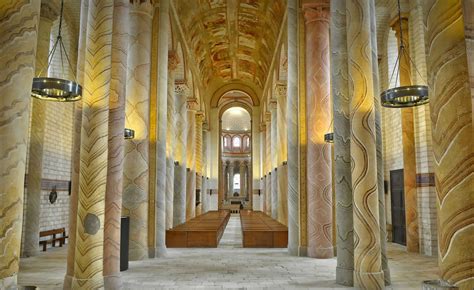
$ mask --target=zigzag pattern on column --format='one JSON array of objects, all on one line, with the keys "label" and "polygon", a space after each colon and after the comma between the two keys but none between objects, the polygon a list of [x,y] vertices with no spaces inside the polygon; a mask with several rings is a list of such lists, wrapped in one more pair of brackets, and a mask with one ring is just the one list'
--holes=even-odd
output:
[{"label": "zigzag pattern on column", "polygon": [[[74,276],[72,282],[72,288],[93,289],[103,287],[103,236],[105,197],[107,171],[108,137],[108,115],[111,73],[111,50],[112,34],[113,0],[91,0],[89,4],[88,27],[87,32],[83,97],[83,110],[81,144],[81,162],[80,166],[77,228]],[[95,223],[91,223],[86,220],[86,216],[91,218]]]},{"label": "zigzag pattern on column", "polygon": [[2,19],[2,34],[0,34],[0,48],[2,73],[0,77],[0,90],[2,94],[0,101],[0,135],[1,139],[0,168],[0,287],[16,287],[16,275],[18,271],[22,226],[23,192],[29,119],[30,90],[34,74],[37,28],[40,4],[40,0],[32,0],[28,1],[0,1],[0,19]]},{"label": "zigzag pattern on column", "polygon": [[430,0],[424,2],[424,10],[428,12],[425,21],[427,28],[427,60],[428,82],[430,86],[430,102],[433,146],[435,165],[435,177],[438,213],[439,265],[442,279],[458,286],[462,289],[472,289],[474,285],[472,254],[474,250],[473,238],[474,234],[474,149],[472,145],[473,135],[473,120],[466,51],[461,1],[436,1]]}]

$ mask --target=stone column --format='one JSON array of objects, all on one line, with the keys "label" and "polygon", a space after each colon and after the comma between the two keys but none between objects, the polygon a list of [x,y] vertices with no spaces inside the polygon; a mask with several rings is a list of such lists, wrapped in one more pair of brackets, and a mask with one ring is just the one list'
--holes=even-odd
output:
[{"label": "stone column", "polygon": [[209,211],[209,203],[210,203],[208,191],[208,187],[209,157],[208,155],[209,151],[209,129],[208,124],[203,124],[203,155],[202,159],[203,169],[203,182],[201,195],[202,197],[202,212],[203,214]]},{"label": "stone column", "polygon": [[[414,129],[414,125],[413,108],[401,108],[403,153],[403,166],[405,206],[406,232],[407,252],[419,252],[419,241],[418,224],[416,180],[416,155]],[[408,24],[408,18],[402,15],[401,20],[398,17],[391,22],[391,27],[395,32],[398,42],[399,46],[401,41],[400,23],[402,28],[403,41],[406,51],[399,61],[400,69],[400,86],[411,86],[411,65],[407,55],[410,51],[409,45]]]},{"label": "stone column", "polygon": [[187,140],[186,149],[187,153],[186,157],[187,171],[186,199],[186,220],[189,220],[195,217],[195,207],[196,185],[195,161],[196,151],[195,152],[196,144],[196,120],[197,100],[194,98],[188,100],[187,107],[188,105],[187,117],[188,121],[187,134]]},{"label": "stone column", "polygon": [[174,73],[179,63],[179,59],[178,54],[174,51],[168,51],[168,81],[167,92],[168,90],[167,99],[167,127],[166,150],[166,223],[166,229],[173,228],[173,209],[174,187],[174,170],[175,168],[174,161],[176,138],[175,105],[175,80]]},{"label": "stone column", "polygon": [[149,179],[149,132],[148,128],[150,112],[149,108],[150,84],[149,79],[142,79],[141,75],[148,75],[150,71],[151,34],[153,7],[150,2],[132,1],[130,5],[130,42],[128,58],[128,64],[126,110],[126,120],[125,127],[135,130],[135,138],[125,141],[125,149],[123,191],[123,214],[130,217],[130,229],[129,258],[133,261],[148,258],[148,201]]},{"label": "stone column", "polygon": [[299,148],[298,125],[298,109],[299,105],[298,94],[298,15],[297,11],[298,7],[298,0],[288,0],[287,8],[288,26],[287,32],[288,36],[288,73],[287,96],[287,116],[288,166],[288,253],[295,256],[299,254],[300,239],[299,216],[299,173],[299,156],[298,152]]},{"label": "stone column", "polygon": [[227,165],[226,161],[222,161],[222,183],[223,193],[224,199],[227,199],[227,195],[228,187],[227,183],[228,177]]},{"label": "stone column", "polygon": [[427,60],[428,82],[430,89],[430,106],[434,157],[435,161],[435,180],[437,196],[438,222],[439,260],[440,278],[447,283],[458,286],[460,290],[474,289],[474,281],[472,269],[472,259],[474,251],[473,239],[474,235],[473,219],[474,213],[474,171],[473,122],[472,101],[470,93],[469,82],[468,62],[466,52],[466,42],[464,32],[461,1],[430,1],[424,1],[427,48]]},{"label": "stone column", "polygon": [[170,30],[169,5],[169,0],[161,0],[159,3],[159,16],[158,55],[158,72],[157,95],[157,119],[158,123],[157,127],[156,174],[155,218],[155,257],[161,257],[166,256],[167,251],[165,242],[166,234],[166,197],[165,193],[166,185],[166,147],[167,125],[167,114],[168,58],[168,34]]},{"label": "stone column", "polygon": [[228,165],[228,173],[229,171],[228,177],[229,175],[228,184],[229,187],[228,192],[228,198],[233,196],[234,190],[234,184],[233,180],[234,174],[234,163],[232,162],[231,161]]},{"label": "stone column", "polygon": [[266,182],[265,205],[265,213],[270,217],[272,213],[272,178],[271,174],[272,168],[271,145],[272,141],[271,128],[271,113],[267,112],[265,115],[266,121],[266,132],[265,136],[266,140],[265,145],[265,166],[267,174]]},{"label": "stone column", "polygon": [[287,192],[288,188],[287,181],[288,176],[287,173],[287,147],[286,112],[286,102],[287,96],[286,83],[278,82],[275,86],[275,91],[274,93],[277,99],[277,128],[278,126],[277,134],[278,146],[277,151],[278,159],[277,157],[278,171],[278,191],[277,189],[278,197],[278,221],[284,225],[288,225],[288,199]]},{"label": "stone column", "polygon": [[266,125],[263,121],[260,124],[260,143],[261,149],[260,147],[261,159],[261,172],[263,176],[262,176],[261,180],[260,201],[262,212],[265,213],[266,211],[266,172],[267,174],[266,167]]},{"label": "stone column", "polygon": [[245,170],[246,164],[245,166],[244,161],[241,161],[239,165],[240,183],[240,197],[245,197],[246,191],[245,192],[246,188],[245,182],[246,184],[245,177]]},{"label": "stone column", "polygon": [[351,167],[350,144],[350,102],[348,88],[347,34],[346,31],[346,1],[332,0],[331,3],[331,68],[334,126],[335,185],[336,199],[337,243],[337,256],[336,283],[348,286],[353,286],[354,257],[353,221]]},{"label": "stone column", "polygon": [[202,195],[203,197],[202,188],[202,177],[203,173],[202,171],[203,167],[202,162],[202,157],[203,153],[202,151],[203,147],[202,146],[203,138],[202,131],[204,116],[203,112],[199,111],[196,115],[195,130],[196,141],[195,152],[195,160],[196,182],[196,192],[199,191],[200,193],[200,199],[201,203],[196,207],[196,216],[201,214],[202,208]]},{"label": "stone column", "polygon": [[180,81],[181,82],[175,82],[176,97],[175,101],[176,103],[175,107],[177,112],[176,119],[175,159],[177,163],[174,176],[174,191],[175,191],[173,203],[173,226],[181,224],[186,221],[186,161],[187,127],[187,100],[189,93],[189,89],[184,82]]},{"label": "stone column", "polygon": [[71,283],[71,289],[92,289],[104,287],[103,267],[104,241],[105,198],[108,164],[109,99],[110,93],[113,13],[114,9],[112,1],[102,1],[98,2],[89,2],[89,11],[85,57],[85,69],[83,89],[83,112],[81,138],[79,186],[74,264],[74,271]]},{"label": "stone column", "polygon": [[[21,255],[24,257],[37,256],[39,247],[39,233],[41,186],[43,162],[43,150],[45,131],[45,114],[47,103],[46,101],[33,98],[31,100],[31,123],[29,144],[27,186],[26,191],[27,199],[26,197],[24,236],[24,242]],[[42,3],[41,7],[37,41],[35,75],[47,76],[47,70],[52,24],[58,15],[57,7],[51,2],[47,3]]]},{"label": "stone column", "polygon": [[2,56],[0,60],[0,90],[2,94],[0,101],[0,135],[2,142],[0,148],[0,194],[1,198],[0,209],[1,220],[0,225],[0,259],[0,289],[15,289],[17,285],[17,275],[19,268],[19,261],[21,242],[24,181],[29,120],[29,110],[32,79],[35,71],[35,57],[40,9],[40,1],[31,0],[29,1],[8,1],[0,6],[0,16],[2,20],[2,31],[4,31],[0,37]]},{"label": "stone column", "polygon": [[[366,1],[356,0],[347,1],[346,17],[347,21],[347,33],[349,68],[349,82],[356,85],[349,87],[349,98],[351,102],[351,137],[352,181],[354,209],[354,240],[359,242],[355,243],[354,256],[354,287],[366,289],[384,289],[384,276],[381,263],[381,254],[378,199],[377,182],[377,159],[375,139],[374,96],[371,49],[371,25],[370,4],[373,0]],[[365,51],[369,44],[369,52]],[[356,18],[360,21],[352,21]]]},{"label": "stone column", "polygon": [[107,177],[105,199],[104,236],[104,254],[103,267],[104,285],[105,289],[120,289],[122,286],[120,271],[120,238],[123,178],[124,144],[125,108],[126,83],[127,73],[127,54],[129,43],[129,0],[114,1],[113,27],[112,31],[111,78],[109,106],[108,141],[108,152]]},{"label": "stone column", "polygon": [[271,116],[271,123],[270,127],[271,133],[271,144],[270,148],[271,160],[271,165],[270,170],[272,171],[271,184],[271,215],[273,219],[278,219],[278,179],[277,175],[278,159],[278,146],[277,133],[278,129],[277,124],[277,100],[273,99],[270,104]]},{"label": "stone column", "polygon": [[332,233],[332,210],[331,149],[330,145],[324,141],[324,135],[332,131],[331,116],[330,84],[329,49],[329,0],[320,0],[304,5],[306,50],[306,76],[307,142],[307,165],[308,225],[308,256],[318,258],[330,258],[334,256]]},{"label": "stone column", "polygon": [[[81,147],[82,112],[82,100],[76,102],[74,105],[74,128],[71,165],[71,192],[69,208],[69,225],[67,259],[66,276],[65,274],[63,289],[70,289],[72,285],[72,278],[74,273],[75,257],[75,249],[76,237],[78,200],[79,190],[80,153]],[[77,82],[80,84],[84,84],[85,55],[87,38],[88,8],[89,4],[88,1],[81,1],[80,22],[80,26],[78,46],[77,71]]]}]

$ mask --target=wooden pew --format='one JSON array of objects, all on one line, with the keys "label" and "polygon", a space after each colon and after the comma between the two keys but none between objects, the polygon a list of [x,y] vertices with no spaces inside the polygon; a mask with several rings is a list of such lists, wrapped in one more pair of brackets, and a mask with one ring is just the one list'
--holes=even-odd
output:
[{"label": "wooden pew", "polygon": [[[54,248],[57,240],[59,242],[59,246],[62,247],[68,237],[66,234],[65,228],[60,228],[58,229],[54,229],[40,232],[40,238],[47,237],[51,236],[51,239],[39,241],[39,244],[43,246],[43,251],[47,251],[47,244],[51,243]],[[58,234],[62,236],[56,237],[56,236]]]},{"label": "wooden pew", "polygon": [[209,247],[217,247],[230,217],[230,212],[225,210],[219,211],[210,211],[191,220],[166,231],[166,245],[168,248]]},{"label": "wooden pew", "polygon": [[287,247],[288,241],[288,228],[282,224],[263,213],[246,210],[241,210],[240,212],[243,241],[243,247],[252,248],[283,248]]}]

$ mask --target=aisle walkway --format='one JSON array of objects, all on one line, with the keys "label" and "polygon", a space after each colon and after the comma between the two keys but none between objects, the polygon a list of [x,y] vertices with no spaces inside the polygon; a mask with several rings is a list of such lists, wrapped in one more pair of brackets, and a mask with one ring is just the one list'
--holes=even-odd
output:
[{"label": "aisle walkway", "polygon": [[[333,289],[348,288],[335,284],[335,278],[336,258],[323,260],[303,257],[288,256],[287,249],[266,249],[242,248],[239,215],[232,215],[218,248],[202,248],[168,249],[168,256],[164,258],[130,262],[130,269],[122,274],[125,289],[203,289],[239,288],[262,289],[287,289],[291,288],[306,289]],[[421,281],[431,279],[436,279],[437,273],[436,258],[406,253],[403,247],[389,243],[389,260],[393,281],[393,286],[386,289],[420,289]],[[66,247],[54,249],[33,258],[21,259],[21,270],[19,274],[19,284],[24,285],[35,285],[43,289],[61,289],[66,267]]]}]

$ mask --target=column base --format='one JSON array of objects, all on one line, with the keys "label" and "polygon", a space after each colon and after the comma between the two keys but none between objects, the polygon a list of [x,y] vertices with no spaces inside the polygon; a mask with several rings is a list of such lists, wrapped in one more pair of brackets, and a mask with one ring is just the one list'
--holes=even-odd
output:
[{"label": "column base", "polygon": [[165,247],[158,247],[160,248],[155,248],[155,258],[160,258],[167,257],[167,248]]},{"label": "column base", "polygon": [[15,275],[1,279],[0,280],[0,289],[13,290],[17,289],[17,276],[15,273]]},{"label": "column base", "polygon": [[355,288],[366,289],[383,289],[385,288],[384,281],[384,275],[383,271],[377,272],[359,272],[355,271],[353,272],[354,280],[354,286]]},{"label": "column base", "polygon": [[354,273],[354,269],[345,268],[341,267],[337,267],[336,270],[336,283],[340,285],[351,286],[355,285],[354,284],[354,276],[353,278]]},{"label": "column base", "polygon": [[72,277],[71,289],[102,289],[104,286],[104,277],[102,276],[98,276],[88,279],[79,279],[75,277]]},{"label": "column base", "polygon": [[384,274],[384,278],[385,286],[387,286],[391,285],[391,281],[390,270],[388,269],[383,269]]},{"label": "column base", "polygon": [[148,251],[144,248],[139,248],[141,249],[130,249],[129,252],[129,260],[132,261],[138,261],[147,259],[148,255]]},{"label": "column base", "polygon": [[298,256],[303,257],[307,257],[308,255],[308,250],[306,246],[299,246],[298,249]]},{"label": "column base", "polygon": [[39,253],[39,249],[35,249],[31,250],[24,250],[21,256],[21,258],[25,258],[37,256]]},{"label": "column base", "polygon": [[150,259],[155,258],[155,248],[151,247],[149,248],[148,249],[148,258]]},{"label": "column base", "polygon": [[69,275],[66,274],[64,279],[63,286],[63,290],[70,290],[72,285],[72,281],[73,277]]},{"label": "column base", "polygon": [[122,281],[120,273],[118,273],[114,275],[104,276],[104,286],[105,290],[109,290],[122,289],[123,285],[122,286]]},{"label": "column base", "polygon": [[308,247],[307,252],[308,250],[308,257],[316,258],[321,259],[326,259],[333,258],[334,256],[334,247],[332,246],[330,247],[325,247],[327,248],[319,247]]}]

